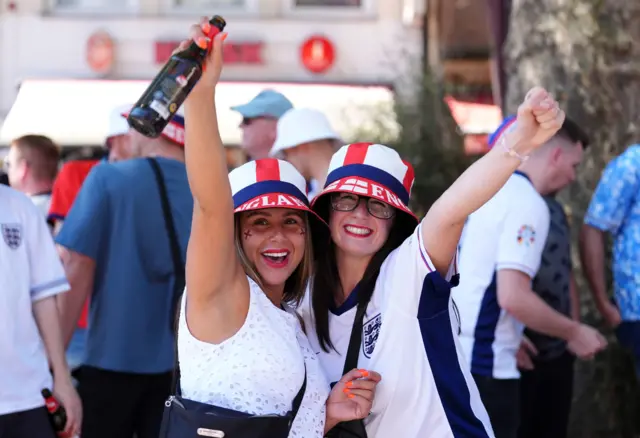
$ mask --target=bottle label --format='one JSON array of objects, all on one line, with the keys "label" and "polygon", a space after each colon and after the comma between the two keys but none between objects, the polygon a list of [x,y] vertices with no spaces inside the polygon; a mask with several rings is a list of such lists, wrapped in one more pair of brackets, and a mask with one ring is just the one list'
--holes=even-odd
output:
[{"label": "bottle label", "polygon": [[53,412],[57,409],[58,405],[54,400],[47,400],[46,402],[46,406],[49,412]]},{"label": "bottle label", "polygon": [[166,74],[151,99],[153,99],[149,105],[154,110],[165,120],[170,119],[178,109],[178,104],[183,102],[199,78],[196,74],[198,70],[196,63],[173,57],[168,62],[165,68]]},{"label": "bottle label", "polygon": [[150,104],[150,108],[157,112],[162,118],[167,119],[171,116],[171,114],[168,108],[159,100],[153,100]]}]

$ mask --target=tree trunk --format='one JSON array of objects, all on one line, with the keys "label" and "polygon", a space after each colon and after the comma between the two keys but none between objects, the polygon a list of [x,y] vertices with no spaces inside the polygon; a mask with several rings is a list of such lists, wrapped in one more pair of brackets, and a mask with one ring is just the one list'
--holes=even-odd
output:
[{"label": "tree trunk", "polygon": [[572,220],[574,237],[574,264],[581,294],[583,321],[595,325],[607,333],[613,345],[593,362],[579,362],[576,366],[574,401],[570,431],[571,438],[637,438],[640,431],[640,406],[637,387],[628,355],[616,345],[610,331],[602,327],[580,269],[577,253],[577,235],[593,191],[606,164],[639,138],[640,103],[640,1],[633,0],[514,0],[511,15],[510,29],[505,50],[508,80],[506,102],[506,111],[513,113],[530,87],[540,85],[555,94],[569,116],[584,128],[592,139],[576,183],[562,194],[561,199],[567,207]]}]

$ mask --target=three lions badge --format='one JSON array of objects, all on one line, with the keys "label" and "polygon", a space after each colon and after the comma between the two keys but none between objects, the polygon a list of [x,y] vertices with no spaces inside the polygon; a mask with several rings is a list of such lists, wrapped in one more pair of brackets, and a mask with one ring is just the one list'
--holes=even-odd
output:
[{"label": "three lions badge", "polygon": [[373,317],[363,324],[363,352],[366,358],[370,358],[374,350],[376,342],[378,338],[381,326],[381,314],[379,313]]},{"label": "three lions badge", "polygon": [[22,242],[22,228],[20,224],[0,224],[0,228],[4,242],[10,249],[15,250],[19,248]]}]

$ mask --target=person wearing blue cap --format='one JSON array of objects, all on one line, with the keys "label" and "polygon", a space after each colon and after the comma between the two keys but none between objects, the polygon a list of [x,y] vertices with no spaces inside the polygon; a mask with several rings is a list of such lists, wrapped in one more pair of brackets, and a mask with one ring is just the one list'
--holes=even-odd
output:
[{"label": "person wearing blue cap", "polygon": [[267,158],[276,138],[277,126],[277,121],[284,113],[293,108],[293,104],[282,93],[269,89],[265,89],[247,103],[242,105],[232,106],[231,109],[240,113],[243,118],[240,126],[242,130],[242,147],[252,160],[258,159]]}]

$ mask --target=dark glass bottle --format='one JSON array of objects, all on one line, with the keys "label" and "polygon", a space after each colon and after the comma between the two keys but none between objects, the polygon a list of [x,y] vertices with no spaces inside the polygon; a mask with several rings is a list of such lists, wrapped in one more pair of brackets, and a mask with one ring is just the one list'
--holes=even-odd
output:
[{"label": "dark glass bottle", "polygon": [[64,431],[67,420],[66,410],[64,408],[53,395],[49,389],[42,389],[41,394],[45,400],[45,404],[53,427],[55,432],[60,432]]},{"label": "dark glass bottle", "polygon": [[[177,111],[202,75],[202,65],[209,50],[200,47],[193,41],[188,48],[173,54],[134,106],[127,117],[127,121],[130,126],[145,136],[154,138],[159,136]],[[223,31],[227,22],[220,16],[215,15],[209,22],[211,27],[208,37],[212,39],[217,34]]]}]

